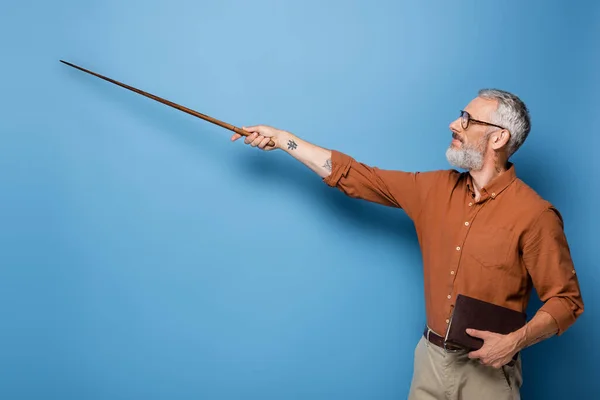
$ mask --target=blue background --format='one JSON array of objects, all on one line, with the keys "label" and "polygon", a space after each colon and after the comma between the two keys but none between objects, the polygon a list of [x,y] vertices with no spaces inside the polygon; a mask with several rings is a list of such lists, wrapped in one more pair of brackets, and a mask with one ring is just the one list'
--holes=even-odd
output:
[{"label": "blue background", "polygon": [[[561,1],[377,1],[97,1],[58,1],[3,2],[0,17],[0,114],[0,399],[405,399],[412,373],[413,352],[424,325],[420,254],[412,225],[403,212],[346,198],[283,152],[265,153],[229,140],[230,132],[63,65],[57,60],[64,59],[239,126],[263,123],[287,129],[312,142],[343,151],[371,165],[409,170],[448,168],[444,153],[450,141],[449,124],[482,87],[498,87],[520,94],[532,110],[533,133],[514,159],[519,176],[562,211],[586,306],[582,318],[561,337],[551,339],[524,351],[524,398],[535,399],[591,398],[599,391],[597,334],[600,324],[597,257],[599,108],[598,50],[600,3]],[[529,311],[538,308],[535,296]]]}]

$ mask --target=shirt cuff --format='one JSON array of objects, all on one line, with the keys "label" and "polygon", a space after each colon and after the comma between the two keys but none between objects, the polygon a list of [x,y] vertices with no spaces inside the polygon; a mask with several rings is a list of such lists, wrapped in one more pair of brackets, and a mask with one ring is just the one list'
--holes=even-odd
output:
[{"label": "shirt cuff", "polygon": [[539,309],[546,312],[552,316],[556,322],[558,329],[557,336],[559,336],[563,333],[574,323],[576,318],[574,314],[574,310],[571,310],[566,303],[568,301],[562,298],[554,297],[556,298],[551,298],[544,303],[544,305]]},{"label": "shirt cuff", "polygon": [[347,174],[350,168],[353,159],[349,156],[340,152],[335,150],[331,150],[331,158],[332,170],[330,174],[324,178],[323,177],[323,182],[332,187],[335,187],[341,178]]}]

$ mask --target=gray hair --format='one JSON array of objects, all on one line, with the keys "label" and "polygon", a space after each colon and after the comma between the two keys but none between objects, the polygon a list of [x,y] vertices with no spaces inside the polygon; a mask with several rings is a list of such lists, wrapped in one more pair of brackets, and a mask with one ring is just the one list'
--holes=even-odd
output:
[{"label": "gray hair", "polygon": [[491,122],[504,127],[510,132],[511,136],[507,145],[508,157],[515,153],[521,146],[529,134],[531,127],[529,112],[523,101],[515,95],[506,91],[495,89],[481,89],[478,94],[481,98],[496,100],[498,104],[496,111],[491,116]]}]

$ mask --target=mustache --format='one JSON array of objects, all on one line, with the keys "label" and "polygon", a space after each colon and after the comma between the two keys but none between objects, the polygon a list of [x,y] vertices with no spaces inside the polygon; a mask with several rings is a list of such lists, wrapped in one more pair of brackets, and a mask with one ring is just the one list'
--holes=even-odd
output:
[{"label": "mustache", "polygon": [[452,135],[453,138],[461,142],[462,143],[464,142],[463,138],[458,135],[457,133],[453,132]]}]

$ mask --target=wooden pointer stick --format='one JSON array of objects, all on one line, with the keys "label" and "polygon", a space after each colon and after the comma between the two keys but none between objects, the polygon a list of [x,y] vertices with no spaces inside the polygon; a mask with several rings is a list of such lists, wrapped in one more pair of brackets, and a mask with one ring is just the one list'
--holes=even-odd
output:
[{"label": "wooden pointer stick", "polygon": [[[60,62],[95,76],[112,83],[162,103],[184,112],[235,132],[243,136],[249,136],[251,133],[235,126],[198,112],[170,101],[146,92],[96,73],[62,60]],[[268,144],[270,146],[276,146],[272,139]]]}]

